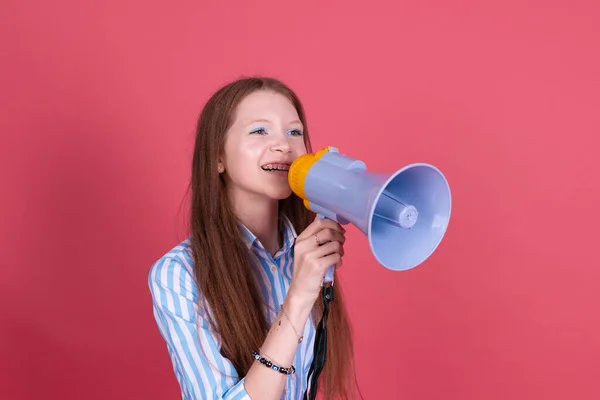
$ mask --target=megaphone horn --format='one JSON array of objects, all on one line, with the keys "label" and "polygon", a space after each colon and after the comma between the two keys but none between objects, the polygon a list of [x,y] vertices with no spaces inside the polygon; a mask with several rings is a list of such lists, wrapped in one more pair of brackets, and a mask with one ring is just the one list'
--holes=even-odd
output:
[{"label": "megaphone horn", "polygon": [[[342,154],[334,147],[327,147],[314,154],[310,153],[298,157],[289,168],[288,180],[293,192],[304,200],[304,205],[320,217],[332,219],[342,225],[351,223],[368,237],[371,251],[379,264],[391,270],[398,271],[411,269],[422,263],[436,250],[448,227],[451,211],[451,193],[447,180],[440,170],[430,164],[420,163],[410,164],[391,174],[368,172],[365,163]],[[330,267],[325,275],[324,282],[333,282],[334,267]]]}]

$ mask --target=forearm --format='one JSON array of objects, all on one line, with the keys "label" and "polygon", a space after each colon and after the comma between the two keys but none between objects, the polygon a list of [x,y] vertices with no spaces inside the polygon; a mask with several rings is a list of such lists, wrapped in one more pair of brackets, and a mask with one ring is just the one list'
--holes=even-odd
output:
[{"label": "forearm", "polygon": [[[300,301],[288,293],[284,306],[285,314],[280,312],[269,331],[261,349],[256,349],[264,358],[281,367],[289,368],[293,363],[299,343],[298,334],[302,335],[303,330],[312,310],[312,304]],[[280,400],[287,379],[287,375],[267,367],[256,360],[245,377],[245,388],[253,400]]]}]

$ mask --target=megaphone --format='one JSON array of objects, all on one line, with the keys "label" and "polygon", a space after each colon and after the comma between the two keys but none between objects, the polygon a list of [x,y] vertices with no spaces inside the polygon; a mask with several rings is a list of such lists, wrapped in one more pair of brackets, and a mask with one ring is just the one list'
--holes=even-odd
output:
[{"label": "megaphone", "polygon": [[[292,163],[288,175],[288,181],[293,192],[303,199],[305,206],[322,218],[329,218],[343,225],[351,223],[367,236],[372,253],[379,264],[390,270],[401,271],[413,268],[424,262],[435,251],[446,232],[451,214],[451,193],[447,180],[438,168],[426,163],[416,163],[408,165],[393,173],[379,173],[367,171],[365,162],[342,155],[336,147],[327,147],[314,154],[310,153],[300,156]],[[333,282],[334,268],[330,267],[325,274],[324,282]]]}]

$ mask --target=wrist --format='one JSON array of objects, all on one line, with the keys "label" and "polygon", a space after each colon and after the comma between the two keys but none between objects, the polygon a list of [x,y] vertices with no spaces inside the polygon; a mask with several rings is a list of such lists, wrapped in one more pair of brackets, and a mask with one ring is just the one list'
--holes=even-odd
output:
[{"label": "wrist", "polygon": [[285,310],[291,320],[303,320],[307,319],[313,308],[316,299],[298,296],[291,288],[287,293],[285,300]]}]

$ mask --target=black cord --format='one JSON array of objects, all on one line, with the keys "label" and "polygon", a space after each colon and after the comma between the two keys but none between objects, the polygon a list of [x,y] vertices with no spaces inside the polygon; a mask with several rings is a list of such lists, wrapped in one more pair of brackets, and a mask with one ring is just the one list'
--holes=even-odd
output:
[{"label": "black cord", "polygon": [[[314,345],[314,354],[312,363],[308,373],[307,382],[307,390],[305,391],[303,399],[308,400],[306,399],[315,400],[317,393],[318,379],[323,369],[326,360],[327,344],[327,323],[329,311],[329,303],[334,300],[333,291],[333,285],[323,286],[322,294],[324,305],[323,315],[317,327]],[[309,381],[310,383],[310,392],[309,389]]]}]

